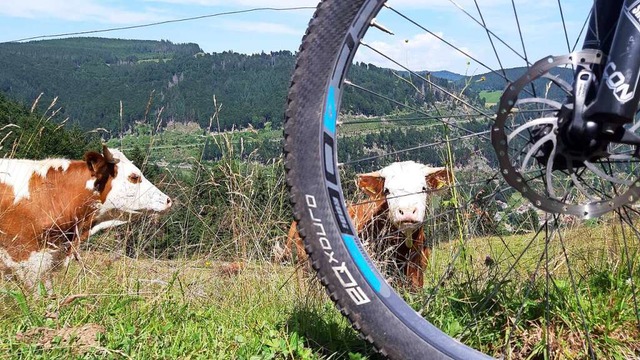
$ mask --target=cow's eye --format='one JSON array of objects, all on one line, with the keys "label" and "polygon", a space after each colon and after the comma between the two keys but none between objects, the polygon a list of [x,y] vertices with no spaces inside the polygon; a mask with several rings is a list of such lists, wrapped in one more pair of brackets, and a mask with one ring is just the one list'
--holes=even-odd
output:
[{"label": "cow's eye", "polygon": [[389,195],[390,193],[390,192],[388,188],[384,188],[383,192],[385,196],[386,195]]},{"label": "cow's eye", "polygon": [[427,192],[428,190],[426,186],[425,185],[422,189],[423,192]]},{"label": "cow's eye", "polygon": [[128,178],[128,180],[132,183],[137,184],[141,182],[141,176],[137,174],[130,174]]}]

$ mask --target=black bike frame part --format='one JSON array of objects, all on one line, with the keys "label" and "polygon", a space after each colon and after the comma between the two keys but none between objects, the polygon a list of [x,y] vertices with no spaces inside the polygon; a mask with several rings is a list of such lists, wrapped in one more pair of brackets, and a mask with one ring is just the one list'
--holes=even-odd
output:
[{"label": "black bike frame part", "polygon": [[[586,111],[585,116],[600,124],[603,131],[609,132],[621,125],[632,121],[636,112],[640,94],[638,87],[640,78],[640,0],[625,0],[618,17],[618,21],[606,63],[604,67],[596,98]],[[605,9],[618,1],[605,0],[596,2],[594,10],[610,12]]]},{"label": "black bike frame part", "polygon": [[590,18],[588,30],[585,37],[583,45],[583,49],[590,49],[601,50],[604,54],[608,54],[609,52],[615,31],[616,24],[622,8],[624,0],[595,0]]}]

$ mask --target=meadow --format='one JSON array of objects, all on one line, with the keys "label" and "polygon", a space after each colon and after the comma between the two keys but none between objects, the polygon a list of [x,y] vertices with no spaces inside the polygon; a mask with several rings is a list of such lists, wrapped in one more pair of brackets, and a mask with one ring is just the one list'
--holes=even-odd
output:
[{"label": "meadow", "polygon": [[481,98],[485,100],[485,105],[486,107],[490,107],[495,105],[499,102],[500,98],[502,95],[502,91],[493,90],[493,91],[482,90],[479,95],[480,97]]},{"label": "meadow", "polygon": [[[90,240],[79,260],[55,276],[55,295],[26,296],[15,282],[0,281],[0,358],[137,358],[172,359],[380,359],[371,345],[360,338],[335,308],[313,276],[301,266],[278,263],[269,258],[222,261],[206,256],[176,259],[128,258],[112,232]],[[596,345],[598,358],[627,359],[640,351],[640,335],[630,298],[635,291],[624,277],[624,263],[616,254],[615,224],[600,224],[573,228],[571,240],[564,243],[572,254],[582,254],[580,260],[572,264],[572,271],[580,277],[578,296],[572,291],[565,264],[558,260],[554,272],[556,291],[552,291],[550,305],[542,301],[543,282],[530,280],[541,248],[540,242],[529,248],[515,271],[522,274],[505,286],[497,287],[495,274],[500,269],[487,267],[484,261],[486,254],[491,254],[500,268],[509,266],[507,251],[518,252],[528,245],[528,235],[466,239],[464,245],[447,241],[435,245],[423,293],[405,294],[407,300],[446,332],[494,355],[517,359],[541,358],[546,335],[552,337],[553,353],[560,358],[580,359],[587,356],[579,315],[581,305],[587,308],[592,333],[589,339]],[[444,285],[439,277],[449,265],[451,256],[462,246],[466,254],[458,259],[457,273],[449,276]],[[542,321],[545,306],[551,306],[551,324],[548,328]],[[510,339],[510,354],[502,352],[506,335]],[[523,319],[512,327],[506,319],[519,317]],[[476,324],[471,335],[465,327],[470,323]],[[432,298],[436,286],[440,295]]]},{"label": "meadow", "polygon": [[334,308],[317,284],[301,273],[297,276],[293,267],[262,262],[242,263],[227,263],[202,259],[179,260],[132,259],[113,253],[90,251],[83,253],[82,260],[73,264],[56,278],[56,297],[26,297],[14,283],[0,283],[2,298],[0,328],[0,358],[100,358],[173,359],[177,358],[208,359],[262,359],[375,358],[372,347],[360,339],[347,322]]},{"label": "meadow", "polygon": [[[280,151],[275,129],[247,129],[221,134],[187,124],[164,126],[140,124],[125,137],[109,143],[123,148],[156,184],[176,201],[171,213],[133,220],[130,224],[101,233],[83,245],[80,258],[54,276],[54,294],[45,295],[40,288],[35,296],[10,280],[0,278],[0,358],[247,359],[380,359],[373,346],[359,336],[333,305],[312,274],[299,265],[274,259],[273,249],[284,242],[292,219],[281,154],[264,162],[269,145]],[[445,332],[489,354],[515,359],[544,359],[546,349],[557,358],[581,359],[589,357],[586,331],[598,358],[627,359],[640,355],[639,313],[636,307],[639,246],[633,229],[610,217],[582,222],[558,221],[557,230],[538,226],[531,210],[518,216],[522,198],[512,197],[502,219],[458,212],[456,197],[433,198],[432,208],[439,214],[425,224],[433,249],[422,292],[402,294],[413,307]],[[357,131],[366,131],[369,125],[364,122]],[[509,221],[518,226],[504,227]]]},{"label": "meadow", "polygon": [[[272,248],[284,239],[291,220],[280,156],[279,130],[235,131],[219,134],[208,132],[193,124],[170,124],[160,131],[156,125],[140,124],[126,136],[110,142],[109,146],[122,148],[152,181],[173,197],[175,205],[169,214],[134,219],[128,224],[93,236],[81,249],[81,258],[55,274],[53,295],[39,289],[33,294],[11,279],[0,277],[0,358],[97,358],[154,359],[196,358],[207,359],[260,359],[377,358],[373,347],[361,339],[336,309],[311,274],[294,265],[273,261]],[[34,136],[18,136],[15,141],[19,148],[32,148],[44,136],[59,136],[62,127],[51,131],[40,131]],[[273,144],[279,154],[266,165],[258,160],[255,149],[264,142]],[[40,124],[49,123],[46,117],[29,115],[29,119]]]}]

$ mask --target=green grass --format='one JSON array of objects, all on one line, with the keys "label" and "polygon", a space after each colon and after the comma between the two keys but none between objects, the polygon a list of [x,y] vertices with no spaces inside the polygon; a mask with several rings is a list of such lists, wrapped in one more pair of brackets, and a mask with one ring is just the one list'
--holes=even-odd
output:
[{"label": "green grass", "polygon": [[[0,307],[0,358],[65,358],[70,357],[101,358],[105,356],[112,358],[168,359],[181,358],[206,359],[259,359],[376,358],[372,348],[359,338],[314,282],[296,276],[293,267],[251,262],[238,269],[227,263],[213,263],[206,261],[160,261],[122,258],[115,260],[111,255],[91,252],[83,254],[83,264],[72,264],[67,273],[59,274],[56,280],[58,298],[25,298],[13,283],[0,283],[2,301]],[[64,338],[64,331],[80,328],[86,324],[102,329],[96,339]],[[53,329],[50,339],[43,335],[44,329]]]},{"label": "green grass", "polygon": [[133,133],[125,135],[120,139],[111,139],[106,143],[111,147],[121,148],[127,153],[137,147],[146,153],[145,149],[150,148],[154,149],[149,154],[149,161],[155,162],[160,161],[175,165],[192,162],[200,158],[205,145],[208,141],[211,147],[220,148],[216,144],[228,141],[239,148],[243,146],[246,152],[251,152],[247,149],[254,148],[264,141],[268,141],[280,143],[282,136],[282,129],[273,130],[269,128],[257,130],[237,130],[219,133],[214,131],[210,132],[195,123],[174,123],[158,132],[148,124],[143,125],[139,124]]},{"label": "green grass", "polygon": [[[585,358],[589,357],[584,333],[586,324],[582,320],[583,312],[597,358],[624,359],[639,355],[640,349],[637,314],[632,299],[639,294],[628,278],[640,279],[640,273],[637,268],[638,244],[630,241],[634,234],[626,228],[629,257],[622,251],[624,247],[619,224],[606,221],[600,224],[561,230],[561,235],[550,236],[548,246],[550,278],[548,296],[544,265],[538,265],[545,252],[544,236],[533,239],[533,233],[500,237],[493,236],[443,243],[434,249],[424,293],[410,299],[416,310],[421,309],[428,319],[451,335],[476,348],[495,356],[505,355],[503,347],[508,337],[510,356],[517,359],[544,356],[545,348],[540,345],[547,336],[551,338],[552,351],[562,358]],[[441,285],[442,277],[452,258],[461,249],[454,271]],[[630,277],[627,259],[631,260],[633,270]],[[568,263],[562,249],[563,245],[569,255]],[[487,256],[493,260],[492,265],[486,265]],[[439,296],[427,301],[436,290]]]},{"label": "green grass", "polygon": [[485,100],[485,106],[489,107],[497,104],[502,94],[502,91],[490,91],[482,90],[480,93],[479,97]]},{"label": "green grass", "polygon": [[[216,143],[227,141],[239,147],[239,144],[244,144],[245,150],[253,148],[266,141],[280,143],[282,139],[282,130],[269,127],[261,129],[243,129],[218,133],[214,129],[210,132],[194,123],[173,123],[160,131],[156,131],[156,126],[148,124],[138,124],[133,132],[124,136],[120,139],[113,138],[106,143],[111,147],[116,147],[128,152],[137,147],[143,151],[149,147],[153,149],[149,154],[149,160],[153,162],[162,161],[174,165],[190,162],[199,158],[208,139],[212,147],[217,147]],[[441,125],[440,122],[422,114],[417,114],[413,112],[400,112],[391,116],[375,117],[346,115],[342,117],[343,124],[340,129],[340,135],[345,136],[359,136],[365,134],[397,129],[405,127],[412,128],[424,128]],[[442,116],[442,114],[433,114],[433,116]]]},{"label": "green grass", "polygon": [[403,128],[424,128],[441,125],[440,121],[434,119],[433,117],[439,118],[445,115],[454,115],[441,112],[424,113],[426,112],[417,113],[410,111],[398,111],[392,115],[382,116],[349,115],[345,114],[341,115],[341,119],[342,124],[340,128],[340,135],[345,136],[360,135],[370,133],[378,133],[385,130],[397,130]]},{"label": "green grass", "polygon": [[[0,358],[103,358],[286,359],[307,359],[378,358],[373,349],[357,335],[328,299],[315,280],[290,266],[275,265],[265,260],[242,263],[231,263],[209,260],[204,256],[194,259],[172,260],[131,259],[108,253],[84,250],[81,263],[74,262],[66,272],[59,273],[55,279],[55,298],[24,297],[14,282],[0,282],[0,314]],[[640,338],[624,256],[620,252],[620,229],[613,223],[603,222],[563,231],[563,243],[571,255],[571,267],[578,291],[576,296],[564,259],[558,255],[560,240],[552,237],[549,249],[552,259],[552,290],[546,303],[544,277],[540,272],[532,282],[537,262],[544,248],[542,240],[535,240],[521,259],[515,259],[529,244],[533,234],[512,235],[501,238],[492,236],[435,243],[423,293],[405,295],[408,301],[438,327],[468,344],[495,356],[504,355],[503,343],[509,341],[509,355],[513,358],[543,358],[545,338],[551,337],[552,352],[561,358],[586,358],[587,353],[580,307],[585,313],[592,342],[599,358],[623,359],[635,356],[640,352]],[[458,257],[455,270],[438,289],[436,297],[430,298],[443,273],[461,245],[465,254]],[[89,340],[64,334],[74,330],[81,331],[85,325],[99,328],[99,335]],[[513,273],[503,282],[502,275],[514,264]],[[633,259],[637,258],[637,244],[629,249]],[[487,267],[485,260],[488,254],[496,263]],[[547,326],[544,314],[548,305],[550,322]]]}]

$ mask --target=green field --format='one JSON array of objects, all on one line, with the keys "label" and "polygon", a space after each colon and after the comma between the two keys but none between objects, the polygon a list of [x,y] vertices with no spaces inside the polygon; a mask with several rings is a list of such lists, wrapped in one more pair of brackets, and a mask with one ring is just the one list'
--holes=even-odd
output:
[{"label": "green field", "polygon": [[[126,137],[109,141],[109,145],[125,148],[130,159],[148,165],[144,174],[175,200],[169,213],[147,217],[91,238],[80,250],[80,259],[54,275],[54,295],[24,293],[16,282],[0,277],[0,359],[108,358],[113,359],[379,359],[371,345],[360,338],[333,305],[312,274],[302,272],[303,267],[274,260],[273,250],[284,241],[292,218],[281,151],[281,130],[250,128],[222,133],[212,132],[194,123],[168,124],[164,130],[144,122]],[[455,338],[493,356],[509,359],[544,359],[547,339],[554,358],[581,359],[590,358],[584,334],[587,330],[597,359],[637,359],[640,354],[639,313],[637,308],[640,249],[636,232],[624,223],[637,223],[637,212],[616,221],[609,216],[580,223],[561,220],[556,228],[543,226],[537,235],[530,230],[539,228],[539,217],[533,209],[517,212],[524,199],[518,194],[511,195],[503,213],[490,213],[492,204],[475,212],[459,206],[466,194],[431,196],[429,221],[425,227],[432,249],[423,289],[414,293],[402,292],[408,303],[439,328]],[[397,145],[401,132],[386,131],[388,124],[433,129],[431,119],[403,114],[379,124],[380,118],[347,117],[345,145],[353,145],[352,150],[363,149],[364,140],[350,144],[348,134],[359,133],[371,138],[382,127]],[[384,258],[394,249],[386,248],[374,259],[394,285],[403,280]],[[44,142],[38,137],[23,136],[30,141],[22,147],[45,144],[60,145],[60,137]],[[471,147],[460,146],[459,155],[468,154]],[[462,182],[467,174],[462,170],[455,174]],[[468,122],[485,130],[487,124]],[[422,128],[407,135],[420,134]]]},{"label": "green field", "polygon": [[[316,280],[302,269],[262,259],[228,262],[209,260],[206,256],[179,260],[129,259],[114,249],[109,251],[83,250],[81,261],[72,263],[68,270],[59,272],[54,279],[56,297],[25,297],[15,283],[0,280],[0,358],[97,358],[174,359],[379,359],[374,349],[359,337],[328,299]],[[506,331],[511,331],[510,352],[513,359],[538,358],[544,349],[540,344],[547,330],[551,332],[554,350],[564,358],[583,358],[587,356],[579,315],[581,305],[590,318],[591,338],[599,358],[624,359],[640,352],[640,339],[630,298],[633,290],[622,274],[625,267],[615,253],[617,243],[615,224],[595,227],[585,226],[566,232],[563,244],[571,254],[581,254],[572,265],[580,295],[576,298],[562,261],[555,262],[553,301],[550,305],[551,324],[547,329],[539,315],[544,313],[545,302],[529,295],[540,290],[543,284],[533,284],[525,274],[531,275],[545,243],[537,241],[518,262],[515,272],[524,275],[501,285],[488,306],[483,299],[497,285],[483,260],[489,253],[501,268],[511,266],[508,252],[519,253],[531,238],[531,234],[470,239],[435,244],[423,294],[407,295],[409,301],[439,327],[469,344],[496,356],[502,354]],[[460,246],[464,247],[456,272],[449,277],[436,298],[425,309],[425,300],[452,257]],[[524,310],[527,320],[514,327],[504,324]],[[89,247],[96,248],[109,243],[109,238],[100,237]],[[464,335],[466,322],[474,323],[477,329]],[[560,245],[556,242],[549,250],[555,252]]]},{"label": "green field", "polygon": [[372,347],[358,338],[345,319],[334,308],[316,282],[302,272],[297,277],[293,267],[260,262],[228,263],[200,260],[165,261],[146,259],[115,258],[112,253],[84,252],[82,262],[72,264],[66,273],[60,273],[55,279],[57,298],[26,298],[15,284],[0,281],[0,314],[0,359],[51,358],[182,359],[291,359],[346,358],[358,359],[375,354]]},{"label": "green field", "polygon": [[490,107],[497,104],[502,94],[502,91],[490,91],[482,90],[480,93],[479,97],[485,100],[485,105],[486,107]]}]

